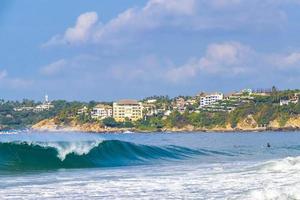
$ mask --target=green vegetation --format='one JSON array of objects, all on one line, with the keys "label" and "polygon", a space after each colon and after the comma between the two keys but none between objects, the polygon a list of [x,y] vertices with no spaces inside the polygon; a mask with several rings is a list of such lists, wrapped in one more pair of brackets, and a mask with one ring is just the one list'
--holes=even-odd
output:
[{"label": "green vegetation", "polygon": [[36,112],[32,110],[27,110],[25,109],[21,111],[16,111],[15,108],[30,107],[35,107],[42,102],[36,102],[24,99],[22,102],[16,101],[8,101],[0,100],[0,125],[1,129],[22,129],[30,127],[34,124],[42,120],[51,118],[56,117],[61,122],[68,123],[71,117],[75,117],[78,109],[85,104],[78,102],[69,102],[62,100],[53,101],[52,103],[54,107],[48,110],[45,110],[40,112]]},{"label": "green vegetation", "polygon": [[226,124],[226,114],[228,113],[222,112],[202,112],[198,113],[193,113],[186,115],[189,123],[190,124],[196,127],[201,128],[212,128],[216,126],[224,127]]},{"label": "green vegetation", "polygon": [[124,122],[116,122],[114,118],[110,117],[108,118],[106,118],[102,120],[102,124],[105,126],[115,128],[133,128],[134,126],[134,124],[128,119]]}]

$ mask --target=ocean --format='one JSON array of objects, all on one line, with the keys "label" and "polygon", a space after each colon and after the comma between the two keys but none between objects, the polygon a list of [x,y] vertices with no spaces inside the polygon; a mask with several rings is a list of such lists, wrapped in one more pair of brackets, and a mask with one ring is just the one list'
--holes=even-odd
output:
[{"label": "ocean", "polygon": [[127,199],[201,199],[205,200],[214,199],[235,199],[250,200],[270,199],[274,200],[289,199],[300,199],[300,132],[228,133],[165,133],[139,134],[135,133],[117,134],[61,133],[46,133],[20,132],[20,133],[0,135],[0,199]]}]

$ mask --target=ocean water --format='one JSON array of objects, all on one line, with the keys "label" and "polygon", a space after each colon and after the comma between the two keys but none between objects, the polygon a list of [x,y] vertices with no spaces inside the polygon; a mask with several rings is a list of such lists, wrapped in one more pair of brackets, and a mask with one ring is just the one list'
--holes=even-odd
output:
[{"label": "ocean water", "polygon": [[[288,199],[300,199],[300,132],[282,133],[159,133],[147,134],[99,134],[77,133],[44,133],[20,132],[22,133],[0,135],[0,199],[142,199],[252,199],[271,199],[275,200]],[[268,142],[272,147],[267,147]]]}]

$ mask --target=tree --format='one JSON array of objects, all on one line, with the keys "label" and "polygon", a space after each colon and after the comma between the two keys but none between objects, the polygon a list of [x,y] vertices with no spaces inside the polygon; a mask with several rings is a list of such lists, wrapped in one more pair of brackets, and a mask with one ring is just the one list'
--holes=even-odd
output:
[{"label": "tree", "polygon": [[118,121],[117,123],[114,118],[110,117],[103,119],[102,122],[105,126],[110,127],[118,127],[119,123],[118,125]]}]

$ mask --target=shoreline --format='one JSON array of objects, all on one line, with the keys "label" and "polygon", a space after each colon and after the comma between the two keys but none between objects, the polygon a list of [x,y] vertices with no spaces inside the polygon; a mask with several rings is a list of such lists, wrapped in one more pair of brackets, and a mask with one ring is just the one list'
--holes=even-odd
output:
[{"label": "shoreline", "polygon": [[[116,128],[104,130],[95,131],[91,130],[80,130],[72,128],[52,129],[39,129],[33,128],[25,130],[27,131],[33,131],[49,133],[66,133],[70,132],[79,133],[85,132],[84,133],[106,134],[115,133],[129,133],[140,134],[171,133],[183,133],[181,134],[188,133],[257,133],[272,132],[276,133],[277,132],[296,132],[300,131],[300,128],[296,128],[290,127],[288,128],[279,128],[251,129],[236,129],[228,130],[206,129],[194,129],[196,130],[180,129],[174,130],[174,129],[152,130],[153,131],[149,130],[129,129],[123,128],[120,129]],[[19,132],[21,130],[11,130]]]},{"label": "shoreline", "polygon": [[258,126],[258,123],[254,120],[252,116],[248,116],[246,119],[240,120],[234,128],[232,126],[230,123],[215,126],[211,127],[201,127],[195,126],[188,124],[183,126],[177,127],[168,127],[157,128],[149,126],[150,127],[121,127],[114,127],[104,126],[101,124],[96,122],[92,123],[80,123],[75,120],[73,120],[67,123],[57,123],[57,119],[56,121],[55,118],[43,120],[32,126],[27,128],[31,129],[30,130],[42,132],[78,132],[97,133],[101,134],[110,133],[122,133],[126,132],[133,133],[167,133],[165,132],[174,133],[194,133],[198,132],[205,133],[224,133],[247,132],[251,133],[256,132],[293,132],[300,131],[300,116],[294,118],[290,118],[284,126],[280,125],[279,120],[273,120],[269,125],[265,126]]}]

